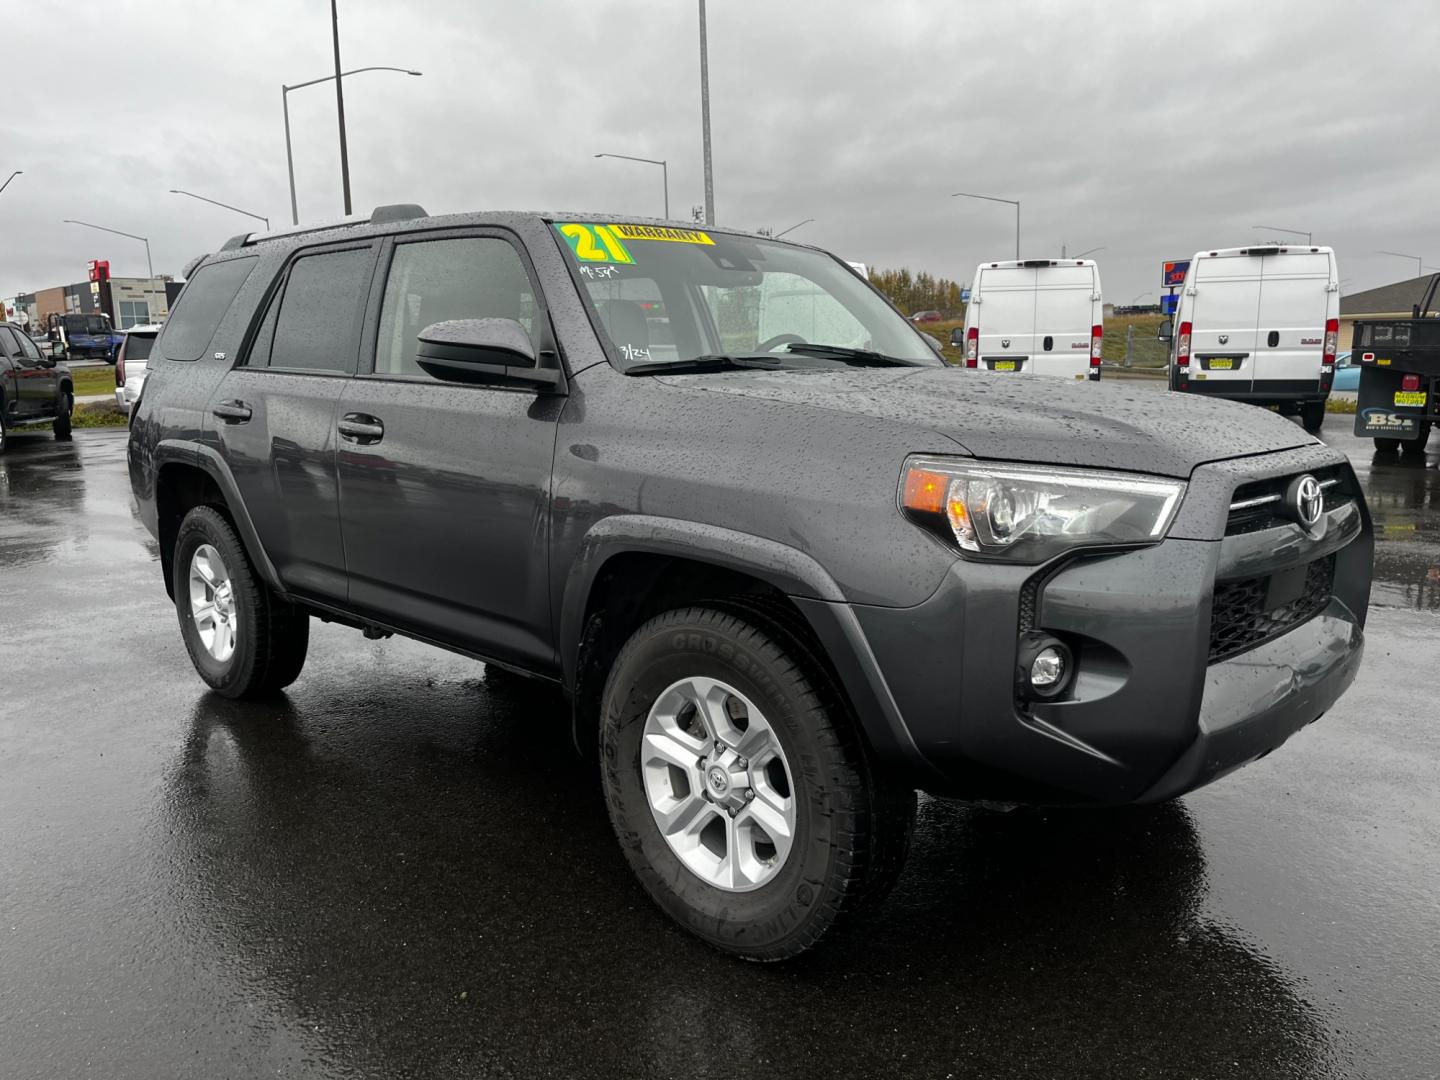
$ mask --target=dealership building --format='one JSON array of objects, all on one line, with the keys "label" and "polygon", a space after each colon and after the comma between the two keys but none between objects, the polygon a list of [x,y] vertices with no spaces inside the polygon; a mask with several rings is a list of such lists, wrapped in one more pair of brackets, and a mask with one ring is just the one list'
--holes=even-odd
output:
[{"label": "dealership building", "polygon": [[168,274],[152,278],[111,277],[49,288],[0,299],[5,320],[22,325],[35,334],[42,333],[51,314],[108,314],[115,329],[126,329],[134,325],[163,322],[168,316],[171,303],[181,288]]}]

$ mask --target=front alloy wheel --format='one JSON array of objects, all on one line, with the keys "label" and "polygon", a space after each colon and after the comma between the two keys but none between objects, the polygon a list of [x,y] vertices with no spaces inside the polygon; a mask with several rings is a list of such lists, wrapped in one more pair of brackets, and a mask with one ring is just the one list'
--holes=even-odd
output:
[{"label": "front alloy wheel", "polygon": [[764,885],[785,865],[795,833],[796,810],[790,770],[783,750],[761,710],[734,687],[715,679],[693,676],[676,682],[661,693],[646,718],[641,754],[645,791],[654,820],[671,851],[692,873],[718,889],[742,893]]}]

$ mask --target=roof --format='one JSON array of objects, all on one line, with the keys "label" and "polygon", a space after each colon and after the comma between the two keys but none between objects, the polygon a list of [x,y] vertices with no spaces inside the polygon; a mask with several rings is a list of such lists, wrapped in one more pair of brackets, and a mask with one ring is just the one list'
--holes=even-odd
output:
[{"label": "roof", "polygon": [[1406,280],[1348,295],[1341,298],[1340,312],[1342,316],[1403,313],[1408,317],[1414,306],[1421,302],[1435,274]]},{"label": "roof", "polygon": [[564,222],[581,222],[603,224],[631,224],[661,229],[711,232],[769,241],[799,247],[812,245],[781,240],[736,228],[696,222],[679,222],[641,216],[590,212],[503,211],[454,213],[443,215],[429,215],[419,204],[394,204],[377,207],[367,218],[358,216],[277,230],[239,234],[226,241],[216,254],[223,254],[271,241],[326,240],[329,234],[338,234],[335,239],[386,234],[398,231],[395,226],[403,225],[413,229],[443,227],[464,227],[480,225],[512,225],[519,221]]}]

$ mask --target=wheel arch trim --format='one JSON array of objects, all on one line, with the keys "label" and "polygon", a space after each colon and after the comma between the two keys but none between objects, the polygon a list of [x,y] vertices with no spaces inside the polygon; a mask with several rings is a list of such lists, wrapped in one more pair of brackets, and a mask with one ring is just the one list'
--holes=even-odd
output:
[{"label": "wheel arch trim", "polygon": [[222,456],[213,448],[183,440],[162,440],[156,446],[153,457],[155,473],[156,496],[158,501],[160,475],[168,465],[178,465],[202,471],[214,481],[225,501],[225,507],[245,549],[245,553],[266,585],[282,596],[288,597],[277,571],[264,549],[232,475]]},{"label": "wheel arch trim", "polygon": [[649,554],[710,563],[765,581],[792,599],[822,645],[831,654],[848,698],[873,747],[885,758],[900,759],[924,775],[934,771],[913,740],[855,614],[835,580],[812,556],[777,541],[712,525],[654,516],[625,514],[608,517],[594,524],[582,541],[566,577],[558,622],[563,686],[572,693],[576,685],[587,610],[596,583],[606,565],[618,555]]}]

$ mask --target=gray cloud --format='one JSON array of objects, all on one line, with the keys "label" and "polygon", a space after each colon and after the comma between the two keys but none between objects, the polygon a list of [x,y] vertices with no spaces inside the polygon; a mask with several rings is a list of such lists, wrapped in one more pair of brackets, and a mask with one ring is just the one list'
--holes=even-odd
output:
[{"label": "gray cloud", "polygon": [[[1158,262],[1199,249],[1267,239],[1254,223],[1305,228],[1337,248],[1348,291],[1405,277],[1414,265],[1375,254],[1377,248],[1413,251],[1440,266],[1440,225],[1433,212],[1440,142],[1430,131],[1440,30],[1427,3],[1352,4],[1329,0],[1203,3],[916,2],[709,0],[717,217],[724,224],[781,228],[814,217],[795,237],[877,265],[905,265],[968,281],[977,262],[1013,252],[1011,208],[947,197],[960,189],[1022,199],[1024,253],[1033,258],[1098,246],[1108,300],[1158,291]],[[86,259],[110,258],[115,274],[144,273],[143,246],[60,223],[68,216],[150,236],[157,271],[170,272],[248,226],[247,219],[166,192],[181,187],[289,222],[279,85],[325,75],[331,66],[327,4],[319,0],[248,0],[236,3],[132,0],[101,5],[29,4],[25,19],[7,19],[1,175],[26,170],[0,198],[0,295],[81,279]],[[372,72],[346,81],[355,206],[418,200],[433,212],[488,207],[554,207],[659,214],[659,170],[591,156],[599,150],[669,159],[673,214],[702,201],[695,4],[670,0],[533,0],[527,3],[340,1],[345,67],[387,64],[424,70],[423,78]],[[324,84],[291,94],[301,220],[331,219],[340,213],[334,92]],[[66,66],[93,47],[104,62]]]}]

